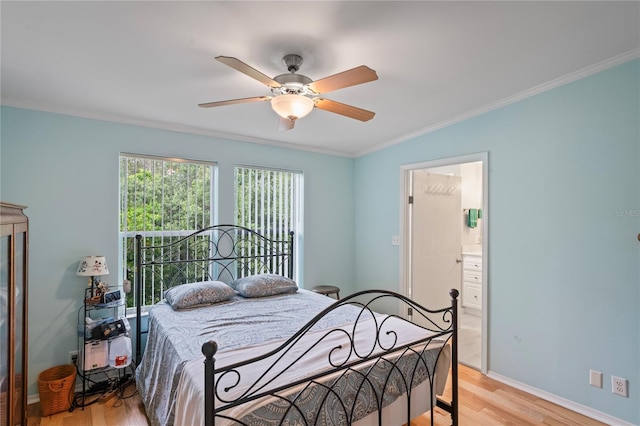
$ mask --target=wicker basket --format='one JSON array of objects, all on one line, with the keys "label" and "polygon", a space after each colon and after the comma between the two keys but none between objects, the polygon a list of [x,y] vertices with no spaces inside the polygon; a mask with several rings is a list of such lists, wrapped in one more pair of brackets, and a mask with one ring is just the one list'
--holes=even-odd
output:
[{"label": "wicker basket", "polygon": [[76,375],[76,370],[75,365],[63,365],[50,368],[40,373],[38,377],[38,386],[41,408],[44,416],[49,416],[56,413],[69,410],[73,399]]}]

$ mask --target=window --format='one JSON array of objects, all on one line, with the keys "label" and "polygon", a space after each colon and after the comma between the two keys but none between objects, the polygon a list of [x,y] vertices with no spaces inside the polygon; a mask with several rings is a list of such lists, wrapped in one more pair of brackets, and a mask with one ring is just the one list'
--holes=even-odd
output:
[{"label": "window", "polygon": [[[279,170],[243,166],[235,168],[236,198],[236,224],[253,230],[272,239],[279,240],[287,240],[289,231],[294,231],[298,241],[302,230],[302,172]],[[294,274],[298,269],[299,250],[294,249]],[[300,246],[296,243],[295,248]]]},{"label": "window", "polygon": [[[214,223],[215,210],[213,206],[216,170],[216,164],[197,161],[122,154],[120,158],[120,229],[121,265],[126,269],[128,278],[133,281],[135,242],[135,234],[143,235],[145,245],[163,245]],[[143,305],[151,305],[161,300],[163,292],[161,282],[150,277],[145,282],[142,295]],[[127,294],[127,307],[135,307],[135,296],[133,292]]]},{"label": "window", "polygon": [[[127,154],[121,154],[120,159],[120,236],[121,264],[129,280],[133,281],[135,254],[135,235],[142,234],[145,246],[162,246],[215,223],[216,214],[214,190],[216,185],[217,165],[213,163]],[[235,167],[235,210],[236,224],[253,230],[272,239],[288,240],[290,231],[294,231],[298,240],[301,232],[302,176],[301,172],[245,167]],[[194,265],[193,271],[186,270],[171,270],[171,266],[143,277],[142,296],[143,306],[150,306],[163,298],[163,280],[179,272],[185,279],[195,281],[205,278],[201,269]],[[135,288],[127,296],[127,308],[135,308]],[[294,271],[298,271],[298,255],[301,250],[295,249]]]}]

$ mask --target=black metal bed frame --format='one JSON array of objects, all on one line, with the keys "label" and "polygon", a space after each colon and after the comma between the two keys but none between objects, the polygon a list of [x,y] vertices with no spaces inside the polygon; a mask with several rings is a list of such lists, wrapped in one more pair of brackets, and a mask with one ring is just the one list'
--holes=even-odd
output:
[{"label": "black metal bed frame", "polygon": [[[384,290],[367,290],[345,297],[323,310],[279,347],[261,356],[216,369],[214,359],[219,347],[214,340],[203,343],[205,400],[204,404],[205,426],[215,426],[215,418],[233,420],[238,424],[249,425],[241,420],[227,416],[223,411],[266,397],[274,398],[285,406],[285,413],[294,413],[306,424],[317,424],[319,417],[309,423],[301,414],[303,409],[299,405],[304,393],[319,390],[324,394],[320,407],[331,405],[334,412],[338,411],[345,424],[351,425],[356,404],[340,400],[339,389],[348,375],[356,375],[360,383],[353,400],[365,397],[360,393],[374,386],[373,371],[377,369],[387,372],[375,394],[379,425],[382,425],[382,409],[387,403],[385,393],[390,391],[392,376],[400,374],[403,391],[407,398],[407,425],[411,418],[423,413],[411,413],[411,398],[421,398],[412,392],[418,376],[426,374],[431,392],[435,391],[435,366],[427,364],[428,351],[437,351],[437,361],[446,345],[450,351],[451,401],[437,396],[435,405],[450,413],[452,424],[458,426],[458,361],[457,320],[458,290],[451,289],[451,305],[440,309],[430,310],[397,293]],[[289,233],[288,241],[272,240],[252,230],[234,225],[214,225],[167,244],[144,246],[142,235],[136,235],[136,297],[137,315],[136,338],[136,359],[139,364],[141,357],[141,317],[143,270],[156,275],[156,268],[166,265],[178,266],[179,271],[194,265],[206,279],[230,279],[260,273],[275,273],[293,278],[293,232]],[[409,343],[398,344],[398,332],[390,328],[390,318],[410,322],[396,315],[385,316],[377,321],[374,306],[397,304],[400,312],[412,311],[412,318],[421,318],[420,327],[432,333]],[[313,344],[300,349],[301,342],[325,316],[346,305],[356,306],[360,310],[348,332],[343,329],[331,329],[321,334]],[[274,381],[287,372],[304,364],[305,357],[315,348],[332,368],[282,385],[273,385]],[[241,369],[268,358],[275,360],[257,380],[248,384],[245,391],[234,397],[227,396],[242,380]],[[360,323],[366,319],[374,319],[375,332],[371,339],[371,350],[363,352],[355,343]],[[332,333],[341,333],[345,343],[326,349],[319,344]],[[184,272],[162,279],[165,288],[184,283]],[[282,365],[282,359],[296,350],[303,350],[294,360]],[[431,424],[434,423],[434,398],[430,398]],[[216,398],[221,404],[215,405]]]}]

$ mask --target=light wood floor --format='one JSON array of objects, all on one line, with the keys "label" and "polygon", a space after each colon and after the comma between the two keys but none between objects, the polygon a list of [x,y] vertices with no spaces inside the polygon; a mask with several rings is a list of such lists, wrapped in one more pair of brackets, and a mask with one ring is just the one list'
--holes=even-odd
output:
[{"label": "light wood floor", "polygon": [[[518,425],[547,425],[551,426],[568,425],[583,426],[604,425],[601,423],[491,379],[468,367],[460,366],[459,395],[460,426]],[[28,426],[145,426],[149,426],[140,397],[135,391],[135,386],[131,385],[124,392],[125,396],[134,395],[126,399],[112,398],[109,402],[94,404],[84,409],[76,409],[71,413],[65,412],[42,418],[42,413],[38,404],[29,405]],[[440,409],[436,409],[436,426],[446,426],[451,424],[449,415]],[[429,426],[429,416],[423,415],[413,421],[412,426]]]},{"label": "light wood floor", "polygon": [[[460,364],[459,371],[459,425],[464,426],[476,425],[481,426],[508,425],[513,426],[538,425],[558,426],[562,425],[577,426],[606,426],[605,424],[562,407],[484,376],[480,372]],[[447,426],[451,424],[449,414],[436,408],[435,425],[440,426]],[[430,416],[424,415],[412,421],[412,426],[425,426],[430,425]],[[448,385],[445,394],[445,399],[450,397],[451,390]]]}]

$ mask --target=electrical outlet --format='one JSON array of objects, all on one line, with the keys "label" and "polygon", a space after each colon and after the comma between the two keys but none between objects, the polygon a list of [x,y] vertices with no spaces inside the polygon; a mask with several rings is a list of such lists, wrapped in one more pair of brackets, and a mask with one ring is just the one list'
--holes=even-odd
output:
[{"label": "electrical outlet", "polygon": [[69,355],[68,363],[73,365],[77,365],[78,359],[78,351],[71,351],[70,350]]},{"label": "electrical outlet", "polygon": [[625,397],[628,397],[627,380],[616,376],[611,376],[612,382],[612,393],[615,394]]}]

